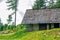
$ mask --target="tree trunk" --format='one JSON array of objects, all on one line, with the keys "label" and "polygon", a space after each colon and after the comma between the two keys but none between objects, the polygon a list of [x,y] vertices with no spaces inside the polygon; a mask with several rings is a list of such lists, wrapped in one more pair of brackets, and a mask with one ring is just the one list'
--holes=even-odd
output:
[{"label": "tree trunk", "polygon": [[16,9],[15,11],[15,28],[16,26]]}]

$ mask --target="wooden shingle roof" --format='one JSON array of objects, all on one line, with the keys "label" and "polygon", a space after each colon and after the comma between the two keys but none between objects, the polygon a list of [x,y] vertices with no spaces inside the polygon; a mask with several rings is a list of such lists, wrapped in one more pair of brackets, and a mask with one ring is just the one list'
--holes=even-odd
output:
[{"label": "wooden shingle roof", "polygon": [[53,9],[43,9],[37,10],[27,9],[23,19],[22,22],[22,24],[31,24],[44,23],[60,23],[60,8],[55,8]]}]

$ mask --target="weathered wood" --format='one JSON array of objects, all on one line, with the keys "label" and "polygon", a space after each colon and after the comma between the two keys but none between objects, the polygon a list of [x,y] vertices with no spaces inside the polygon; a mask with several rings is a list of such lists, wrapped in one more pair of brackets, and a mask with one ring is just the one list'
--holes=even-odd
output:
[{"label": "weathered wood", "polygon": [[39,30],[39,25],[37,24],[33,24],[33,30],[35,31]]},{"label": "weathered wood", "polygon": [[[34,24],[32,28],[34,29],[28,28],[27,29],[31,31],[34,30],[38,30],[38,25],[36,24],[45,24],[43,23],[47,24],[47,29],[49,29],[49,27],[48,23],[51,24],[51,28],[54,28],[54,24],[52,23],[60,23],[60,8],[55,8],[51,9],[44,9],[36,10],[28,9],[25,14],[21,24]],[[44,28],[46,27],[41,27]]]},{"label": "weathered wood", "polygon": [[47,30],[49,30],[49,24],[47,24]]},{"label": "weathered wood", "polygon": [[52,22],[51,27],[52,28],[54,28],[54,24]]},{"label": "weathered wood", "polygon": [[33,24],[27,24],[26,27],[26,31],[28,32],[33,31]]},{"label": "weathered wood", "polygon": [[26,12],[22,21],[22,24],[32,24],[45,23],[60,23],[60,8],[55,8],[53,9],[44,9],[36,10],[28,9]]},{"label": "weathered wood", "polygon": [[59,24],[59,29],[60,27],[60,22]]}]

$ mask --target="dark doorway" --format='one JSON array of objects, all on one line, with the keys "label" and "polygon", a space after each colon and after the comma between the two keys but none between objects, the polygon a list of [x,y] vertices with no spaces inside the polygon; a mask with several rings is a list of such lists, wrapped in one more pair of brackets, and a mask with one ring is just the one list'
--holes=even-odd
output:
[{"label": "dark doorway", "polygon": [[51,29],[51,24],[49,24],[49,29]]},{"label": "dark doorway", "polygon": [[46,30],[47,28],[47,24],[39,24],[39,30]]},{"label": "dark doorway", "polygon": [[59,28],[59,23],[55,23],[54,26],[54,28]]}]

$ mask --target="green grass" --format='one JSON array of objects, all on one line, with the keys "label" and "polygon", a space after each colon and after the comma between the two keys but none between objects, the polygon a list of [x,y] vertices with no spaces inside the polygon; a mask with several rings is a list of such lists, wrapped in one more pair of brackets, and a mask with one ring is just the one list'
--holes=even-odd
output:
[{"label": "green grass", "polygon": [[60,40],[60,27],[59,29],[57,28],[58,29],[47,30],[39,31],[27,32],[25,34],[25,31],[13,33],[11,34],[0,34],[0,40]]},{"label": "green grass", "polygon": [[22,36],[26,35],[25,29],[24,31],[18,31],[13,33],[5,34],[0,34],[0,40],[17,40],[19,38],[24,37]]}]

